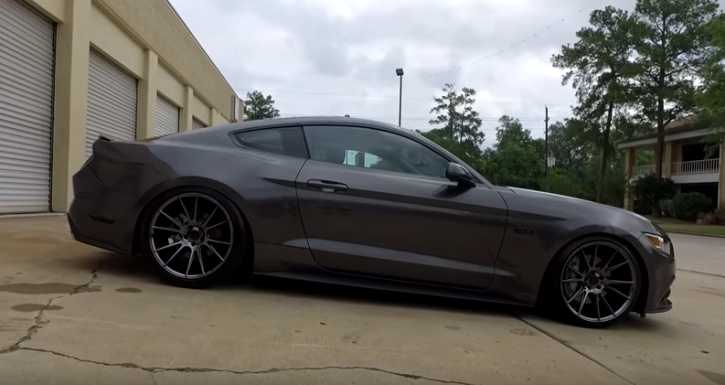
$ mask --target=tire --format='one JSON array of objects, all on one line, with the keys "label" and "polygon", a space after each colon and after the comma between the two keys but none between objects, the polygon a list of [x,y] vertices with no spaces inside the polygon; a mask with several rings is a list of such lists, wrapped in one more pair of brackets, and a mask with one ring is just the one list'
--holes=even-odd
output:
[{"label": "tire", "polygon": [[544,310],[556,318],[574,325],[592,328],[604,328],[612,325],[628,315],[636,303],[642,288],[642,274],[638,259],[624,244],[612,238],[595,236],[577,240],[563,249],[554,259],[546,277]]},{"label": "tire", "polygon": [[176,189],[163,194],[154,201],[145,213],[140,234],[140,242],[142,254],[154,267],[158,275],[164,282],[177,286],[189,288],[204,288],[224,282],[238,270],[247,256],[247,229],[243,216],[233,203],[224,196],[211,189],[199,187]]}]

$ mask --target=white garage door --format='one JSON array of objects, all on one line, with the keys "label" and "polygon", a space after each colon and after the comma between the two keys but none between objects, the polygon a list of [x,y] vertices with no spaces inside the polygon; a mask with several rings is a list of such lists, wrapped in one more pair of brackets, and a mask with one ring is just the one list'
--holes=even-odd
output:
[{"label": "white garage door", "polygon": [[137,80],[112,63],[108,61],[99,54],[90,50],[87,120],[86,129],[86,158],[92,154],[92,144],[102,135],[114,140],[135,140],[136,136],[137,104]]},{"label": "white garage door", "polygon": [[179,132],[179,118],[180,110],[170,102],[158,94],[157,99],[157,104],[155,122],[155,135],[158,136],[173,134]]},{"label": "white garage door", "polygon": [[207,127],[203,123],[196,119],[193,119],[192,122],[192,129],[199,129]]},{"label": "white garage door", "polygon": [[54,25],[40,14],[16,0],[0,0],[0,213],[17,213],[50,211],[50,182],[54,49]]}]

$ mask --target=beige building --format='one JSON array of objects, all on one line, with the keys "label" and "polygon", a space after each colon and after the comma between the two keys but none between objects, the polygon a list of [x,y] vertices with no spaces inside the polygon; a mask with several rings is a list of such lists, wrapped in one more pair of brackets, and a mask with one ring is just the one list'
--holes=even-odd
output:
[{"label": "beige building", "polygon": [[[665,130],[665,150],[663,156],[663,176],[672,179],[676,186],[678,192],[700,192],[711,198],[713,208],[725,208],[725,168],[722,164],[722,159],[725,154],[725,144],[721,145],[718,150],[713,152],[707,151],[704,139],[713,133],[711,129],[703,129],[695,127],[687,119],[669,124]],[[634,198],[629,184],[638,178],[655,172],[655,164],[636,164],[636,150],[654,150],[656,143],[656,133],[642,135],[620,143],[617,147],[626,149],[625,164],[628,182],[625,194],[625,208],[630,210],[634,209]]]},{"label": "beige building", "polygon": [[92,143],[101,135],[118,140],[140,139],[231,122],[239,119],[240,102],[233,90],[176,13],[167,0],[0,0],[0,213],[65,212],[72,198],[71,177],[82,165],[90,153]]}]

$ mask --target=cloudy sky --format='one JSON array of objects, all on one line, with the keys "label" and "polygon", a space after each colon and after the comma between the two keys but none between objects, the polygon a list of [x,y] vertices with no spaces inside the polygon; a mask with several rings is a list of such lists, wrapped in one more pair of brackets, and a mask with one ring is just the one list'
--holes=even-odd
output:
[{"label": "cloudy sky", "polygon": [[272,95],[283,116],[320,115],[349,115],[397,123],[398,109],[398,80],[394,69],[405,68],[403,83],[403,127],[428,130],[433,95],[439,95],[445,83],[474,88],[478,93],[477,109],[484,120],[483,130],[487,135],[485,147],[495,142],[496,121],[503,114],[518,117],[535,137],[543,136],[544,105],[548,105],[552,121],[569,117],[574,95],[571,86],[561,86],[561,72],[551,67],[550,58],[563,44],[574,43],[574,32],[586,24],[591,11],[609,4],[628,9],[633,9],[635,0],[203,0],[170,0],[173,5],[235,90],[243,98],[250,89]]}]

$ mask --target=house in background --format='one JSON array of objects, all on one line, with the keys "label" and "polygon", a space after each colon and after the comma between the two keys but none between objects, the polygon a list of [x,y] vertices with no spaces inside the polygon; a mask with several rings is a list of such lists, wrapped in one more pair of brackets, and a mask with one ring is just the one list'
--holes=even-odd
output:
[{"label": "house in background", "polygon": [[[685,119],[670,123],[665,129],[665,147],[663,157],[663,176],[672,179],[676,186],[678,193],[699,192],[709,197],[713,208],[725,208],[725,169],[720,162],[725,153],[725,146],[721,145],[714,153],[708,154],[704,139],[713,132],[711,128],[704,129],[693,126],[690,120]],[[629,184],[638,178],[655,172],[655,164],[636,164],[637,151],[654,151],[657,139],[656,132],[635,137],[619,143],[618,148],[626,150],[625,161],[626,172],[628,183],[625,190],[624,205],[626,209],[633,210],[634,206],[633,191]]]}]

